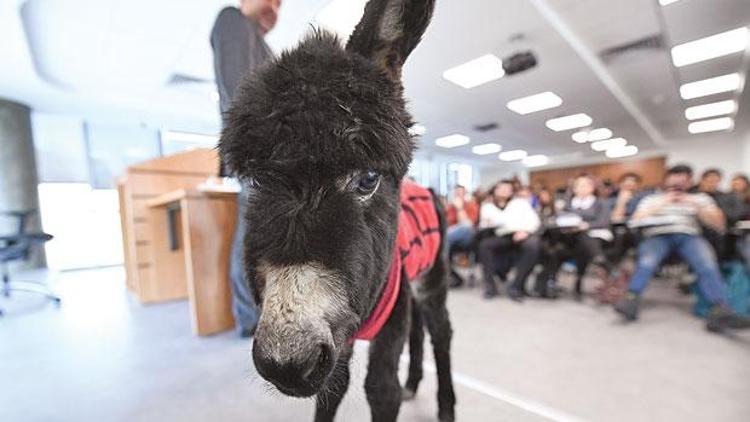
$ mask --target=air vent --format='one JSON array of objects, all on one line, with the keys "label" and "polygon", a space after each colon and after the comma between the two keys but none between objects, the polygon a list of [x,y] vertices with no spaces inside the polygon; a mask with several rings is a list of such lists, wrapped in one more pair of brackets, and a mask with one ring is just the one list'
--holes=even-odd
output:
[{"label": "air vent", "polygon": [[498,129],[500,126],[498,123],[494,122],[489,122],[491,123],[479,124],[478,124],[474,126],[474,130],[477,132],[483,133]]},{"label": "air vent", "polygon": [[621,57],[635,52],[653,50],[662,50],[664,47],[664,41],[661,34],[656,34],[651,36],[650,36],[616,46],[603,50],[599,55],[602,60],[607,63],[611,62]]},{"label": "air vent", "polygon": [[177,85],[201,83],[212,83],[214,81],[185,74],[175,73],[170,78],[167,83],[169,85]]}]

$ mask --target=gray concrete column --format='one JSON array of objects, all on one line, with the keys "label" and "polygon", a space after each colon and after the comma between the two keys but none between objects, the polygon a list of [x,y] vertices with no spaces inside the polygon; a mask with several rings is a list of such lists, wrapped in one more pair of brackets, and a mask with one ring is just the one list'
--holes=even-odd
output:
[{"label": "gray concrete column", "polygon": [[[31,125],[30,110],[27,106],[6,100],[0,99],[0,211],[15,211],[31,209],[39,209],[38,188],[38,180]],[[17,220],[6,216],[0,216],[0,234],[12,233],[17,230]],[[43,252],[43,248],[35,248],[35,253],[32,262],[33,266],[43,266],[45,261]],[[27,227],[31,230],[41,230],[41,223],[38,214],[29,223]]]}]

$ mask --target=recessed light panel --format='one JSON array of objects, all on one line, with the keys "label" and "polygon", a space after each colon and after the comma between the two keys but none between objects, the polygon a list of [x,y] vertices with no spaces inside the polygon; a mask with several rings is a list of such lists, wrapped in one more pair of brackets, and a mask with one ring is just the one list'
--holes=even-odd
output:
[{"label": "recessed light panel", "polygon": [[735,29],[675,46],[671,50],[672,60],[675,66],[680,67],[743,51],[747,48],[749,39],[747,26]]},{"label": "recessed light panel", "polygon": [[409,129],[409,133],[413,136],[420,136],[426,133],[426,127],[420,124],[415,124],[410,128]]},{"label": "recessed light panel", "polygon": [[688,131],[692,134],[696,134],[719,131],[725,131],[732,130],[734,126],[734,119],[727,117],[720,118],[700,121],[691,123],[688,126]]},{"label": "recessed light panel", "polygon": [[592,150],[599,152],[605,151],[611,148],[618,148],[626,146],[628,141],[623,138],[613,138],[611,139],[594,142],[591,145]]},{"label": "recessed light panel", "polygon": [[610,148],[605,151],[605,155],[610,158],[620,158],[634,155],[638,153],[638,148],[634,145],[626,145],[626,146],[615,148]]},{"label": "recessed light panel", "polygon": [[505,74],[502,65],[502,60],[492,54],[488,54],[463,64],[447,70],[443,74],[443,78],[464,88],[469,89],[500,78]]},{"label": "recessed light panel", "polygon": [[507,107],[511,110],[519,114],[523,115],[548,109],[554,108],[560,106],[563,102],[561,98],[552,92],[545,92],[525,97],[513,100],[507,103]]},{"label": "recessed light panel", "polygon": [[527,152],[523,150],[513,150],[509,151],[503,152],[498,155],[499,159],[503,161],[516,161],[521,160],[527,157]]},{"label": "recessed light panel", "polygon": [[598,141],[602,140],[609,139],[613,134],[611,130],[607,128],[597,128],[592,130],[585,130],[574,133],[571,137],[574,141],[578,143],[582,143]]},{"label": "recessed light panel", "polygon": [[689,120],[695,120],[724,115],[731,114],[737,111],[737,102],[734,100],[727,100],[706,104],[690,107],[685,110],[685,117]]},{"label": "recessed light panel", "polygon": [[742,83],[742,77],[737,73],[734,73],[725,75],[688,83],[681,85],[680,90],[680,94],[683,99],[692,99],[720,93],[738,90]]},{"label": "recessed light panel", "polygon": [[664,6],[681,1],[679,0],[659,0],[659,4],[663,6]]},{"label": "recessed light panel", "polygon": [[593,121],[591,117],[584,113],[577,113],[579,114],[570,115],[548,120],[545,126],[554,131],[564,131],[574,129],[591,125],[592,121]]},{"label": "recessed light panel", "polygon": [[571,137],[576,143],[586,143],[588,142],[588,138],[589,132],[587,131],[580,131],[572,134]]},{"label": "recessed light panel", "polygon": [[485,144],[477,145],[471,148],[473,153],[479,155],[486,155],[490,154],[499,153],[502,149],[501,145],[494,143],[487,143]]},{"label": "recessed light panel", "polygon": [[435,140],[435,144],[439,147],[446,148],[453,148],[464,145],[469,144],[470,140],[467,136],[459,134],[455,134],[443,137],[442,137]]}]

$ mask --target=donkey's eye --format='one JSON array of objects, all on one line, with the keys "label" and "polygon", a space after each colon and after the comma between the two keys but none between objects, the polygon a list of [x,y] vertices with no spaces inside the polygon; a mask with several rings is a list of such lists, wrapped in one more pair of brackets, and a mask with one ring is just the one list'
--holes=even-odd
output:
[{"label": "donkey's eye", "polygon": [[356,188],[356,192],[361,195],[370,195],[378,188],[381,177],[380,173],[373,171],[368,171],[363,173],[359,177],[358,182]]}]

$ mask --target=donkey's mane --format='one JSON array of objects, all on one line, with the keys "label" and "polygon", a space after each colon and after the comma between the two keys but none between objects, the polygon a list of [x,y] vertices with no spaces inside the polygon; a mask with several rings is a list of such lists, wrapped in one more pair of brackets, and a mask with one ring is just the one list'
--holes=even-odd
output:
[{"label": "donkey's mane", "polygon": [[376,169],[402,178],[411,160],[415,142],[406,131],[412,122],[406,110],[400,83],[395,82],[369,60],[355,53],[345,50],[336,36],[323,30],[312,30],[296,49],[282,53],[279,58],[250,74],[242,86],[230,111],[225,115],[226,123],[221,142],[229,167],[241,176],[249,176],[256,171],[272,170],[286,172],[310,171],[337,174],[357,169]]}]

